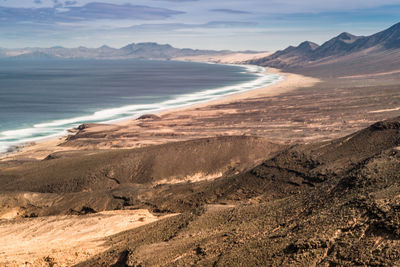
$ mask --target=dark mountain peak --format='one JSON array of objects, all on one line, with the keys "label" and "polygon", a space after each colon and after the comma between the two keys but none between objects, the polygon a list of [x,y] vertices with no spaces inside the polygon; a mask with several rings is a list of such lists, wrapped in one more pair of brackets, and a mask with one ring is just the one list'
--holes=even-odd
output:
[{"label": "dark mountain peak", "polygon": [[104,45],[102,46],[97,49],[96,50],[101,53],[105,54],[110,53],[112,53],[118,49],[116,49],[106,45]]},{"label": "dark mountain peak", "polygon": [[398,23],[396,24],[384,31],[379,34],[381,34],[388,38],[397,38],[397,40],[400,36],[400,23]]},{"label": "dark mountain peak", "polygon": [[392,26],[388,29],[387,30],[387,31],[399,33],[400,35],[400,22]]},{"label": "dark mountain peak", "polygon": [[354,45],[358,40],[364,38],[362,37],[356,36],[346,32],[344,32],[326,42],[316,49],[315,48],[315,52],[312,57],[314,60],[317,59],[334,56],[338,56],[346,54],[352,51],[354,47],[353,43]]},{"label": "dark mountain peak", "polygon": [[358,38],[358,37],[347,32],[344,32],[342,33],[336,37],[337,39],[342,40],[350,40]]},{"label": "dark mountain peak", "polygon": [[285,49],[279,52],[290,52],[296,49],[296,47],[294,46],[290,46]]},{"label": "dark mountain peak", "polygon": [[136,46],[136,44],[134,43],[130,43],[132,44],[129,44],[121,48],[122,49],[124,50],[129,49],[133,49],[131,48]]},{"label": "dark mountain peak", "polygon": [[52,46],[54,47],[50,47],[50,49],[64,49],[64,47],[62,46]]},{"label": "dark mountain peak", "polygon": [[145,46],[161,47],[172,47],[171,45],[167,44],[159,44],[155,42],[141,42],[143,43],[139,43],[136,45]]},{"label": "dark mountain peak", "polygon": [[347,41],[347,42],[356,40],[357,39],[361,37],[357,36],[356,36],[347,32],[344,32],[342,33],[328,41],[328,42],[333,41]]},{"label": "dark mountain peak", "polygon": [[400,48],[400,23],[398,23],[385,30],[373,35],[366,38],[365,42],[365,46],[367,47],[378,46],[383,47],[387,49],[391,49]]},{"label": "dark mountain peak", "polygon": [[104,45],[100,47],[98,48],[100,49],[112,49],[110,46]]},{"label": "dark mountain peak", "polygon": [[338,44],[343,44],[343,43],[347,44],[351,44],[363,37],[353,35],[347,32],[344,32],[342,33],[328,41],[321,46],[321,47],[326,46],[334,46]]},{"label": "dark mountain peak", "polygon": [[134,50],[146,48],[151,49],[169,49],[173,48],[171,45],[167,44],[160,44],[153,42],[144,42],[142,43],[133,43],[121,48],[123,50]]},{"label": "dark mountain peak", "polygon": [[[266,64],[263,62],[269,62],[270,66],[273,66],[279,68],[286,66],[287,62],[301,62],[311,56],[312,54],[319,46],[318,44],[309,41],[305,41],[296,47],[290,46],[283,50],[278,51],[275,53],[267,57],[251,61],[248,63],[255,64]],[[285,58],[286,63],[281,64],[279,60]]]},{"label": "dark mountain peak", "polygon": [[306,42],[302,42],[297,48],[303,50],[312,51],[318,48],[319,46],[318,44],[308,41],[304,41]]}]

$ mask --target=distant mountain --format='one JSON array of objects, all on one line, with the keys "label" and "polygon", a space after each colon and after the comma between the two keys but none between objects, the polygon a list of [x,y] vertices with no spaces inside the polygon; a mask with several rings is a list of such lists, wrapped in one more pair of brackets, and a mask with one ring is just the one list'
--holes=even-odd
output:
[{"label": "distant mountain", "polygon": [[[34,51],[30,53],[23,53],[19,55],[16,55],[9,58],[18,59],[52,59],[55,57],[47,53],[39,52],[41,51]],[[6,56],[7,58],[7,53]]]},{"label": "distant mountain", "polygon": [[352,49],[353,44],[362,37],[355,36],[349,33],[343,32],[345,33],[342,33],[336,37],[328,41],[316,49],[315,51],[310,57],[315,60],[316,59],[324,58],[325,57],[337,55],[341,55],[351,51]]},{"label": "distant mountain", "polygon": [[84,47],[72,48],[66,48],[59,46],[48,48],[27,48],[14,50],[0,49],[0,58],[19,59],[82,59],[146,59],[167,60],[179,57],[191,56],[210,55],[225,54],[232,53],[229,51],[219,51],[205,50],[183,49],[175,48],[168,44],[146,43],[133,43],[119,49],[113,48],[105,45],[98,48],[88,48]]},{"label": "distant mountain", "polygon": [[334,76],[359,73],[368,73],[380,71],[391,71],[396,69],[400,69],[400,22],[388,29],[370,36],[356,36],[345,32],[319,46],[310,42],[304,42],[295,48],[291,46],[284,50],[275,53],[265,58],[254,60],[248,63],[279,68],[287,70],[309,73],[316,73],[323,76]]},{"label": "distant mountain", "polygon": [[135,58],[154,59],[170,59],[178,57],[192,56],[203,55],[211,55],[223,53],[230,53],[230,51],[219,51],[205,50],[181,49],[175,48],[168,44],[161,45],[156,43],[146,43],[130,44],[120,49],[126,56]]},{"label": "distant mountain", "polygon": [[305,60],[310,57],[315,50],[318,49],[319,45],[309,41],[305,41],[296,47],[290,46],[283,51],[279,51],[265,58],[253,61],[252,63],[261,64],[259,63],[264,63],[264,59],[268,62],[268,66],[272,66],[276,67],[281,68],[287,65],[296,64],[294,63],[301,64]]}]

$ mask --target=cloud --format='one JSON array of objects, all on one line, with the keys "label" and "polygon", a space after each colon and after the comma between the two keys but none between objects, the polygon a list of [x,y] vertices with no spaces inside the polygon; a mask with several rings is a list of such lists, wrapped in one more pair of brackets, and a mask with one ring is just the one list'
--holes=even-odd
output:
[{"label": "cloud", "polygon": [[[100,20],[104,19],[111,20],[137,19],[142,20],[156,20],[168,18],[175,15],[184,14],[184,12],[163,8],[126,4],[120,5],[105,3],[101,3],[97,2],[89,3],[83,6],[68,6],[61,9],[57,9],[64,6],[62,3],[56,0],[53,0],[54,7],[36,8],[17,8],[0,6],[0,23],[19,22],[53,23],[58,22],[76,22],[83,21]],[[74,1],[67,1],[69,4],[74,4]]]},{"label": "cloud", "polygon": [[4,7],[0,7],[0,23],[5,23],[25,21],[48,22],[55,17],[55,8],[36,8],[38,9],[30,8],[16,8]]},{"label": "cloud", "polygon": [[63,3],[58,0],[53,0],[53,7],[56,8],[62,8],[63,7]]},{"label": "cloud", "polygon": [[77,1],[65,1],[64,5],[67,6],[76,5],[77,3]]},{"label": "cloud", "polygon": [[218,12],[230,14],[251,14],[250,12],[237,10],[229,9],[212,9],[209,11]]},{"label": "cloud", "polygon": [[93,2],[95,3],[90,3],[82,7],[70,7],[69,10],[60,14],[61,15],[66,18],[85,20],[108,19],[118,20],[119,19],[142,19],[146,20],[157,19],[162,19],[170,17],[174,15],[182,14],[185,12],[171,10],[169,9],[135,5],[126,4],[122,5],[118,5],[106,3],[101,3]]},{"label": "cloud", "polygon": [[195,24],[175,23],[153,24],[142,24],[124,28],[120,28],[117,30],[124,30],[145,31],[171,31],[183,29],[188,29],[211,28],[224,28],[245,27],[249,27],[259,25],[255,22],[237,21],[212,21],[207,23],[199,24]]},{"label": "cloud", "polygon": [[237,27],[244,27],[255,26],[259,24],[255,22],[231,21],[213,21],[205,24],[203,25],[207,27],[218,28]]}]

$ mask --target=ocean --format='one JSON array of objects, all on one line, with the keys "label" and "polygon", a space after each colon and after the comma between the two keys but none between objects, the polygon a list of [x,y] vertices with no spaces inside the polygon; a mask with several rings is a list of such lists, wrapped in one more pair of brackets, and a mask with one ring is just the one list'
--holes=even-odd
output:
[{"label": "ocean", "polygon": [[0,152],[4,152],[20,144],[65,134],[67,130],[78,126],[83,123],[107,123],[129,118],[137,117],[143,114],[152,113],[216,99],[226,95],[263,87],[281,80],[281,76],[276,74],[265,74],[263,68],[255,66],[227,65],[188,62],[129,60],[0,60]]}]

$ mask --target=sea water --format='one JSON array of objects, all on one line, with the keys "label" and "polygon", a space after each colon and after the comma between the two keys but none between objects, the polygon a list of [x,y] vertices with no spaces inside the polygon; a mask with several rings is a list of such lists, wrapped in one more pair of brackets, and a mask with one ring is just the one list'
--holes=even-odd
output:
[{"label": "sea water", "polygon": [[226,95],[264,87],[283,79],[279,74],[266,74],[264,68],[255,66],[229,65],[168,61],[120,60],[0,60],[0,152],[4,152],[17,145],[46,138],[65,134],[67,130],[75,127],[83,123],[108,123],[127,118],[137,117],[143,114],[152,113],[216,99]]}]

